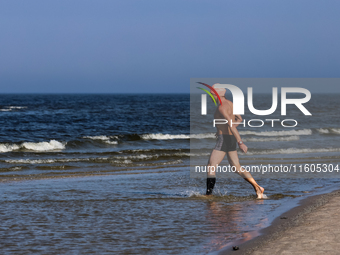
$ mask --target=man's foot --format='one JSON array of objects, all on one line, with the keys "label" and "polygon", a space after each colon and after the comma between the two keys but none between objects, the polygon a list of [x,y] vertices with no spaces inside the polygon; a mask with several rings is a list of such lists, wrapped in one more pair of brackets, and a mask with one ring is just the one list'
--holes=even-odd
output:
[{"label": "man's foot", "polygon": [[265,194],[264,193],[264,188],[260,186],[256,189],[257,200],[258,199],[262,199],[267,198]]}]

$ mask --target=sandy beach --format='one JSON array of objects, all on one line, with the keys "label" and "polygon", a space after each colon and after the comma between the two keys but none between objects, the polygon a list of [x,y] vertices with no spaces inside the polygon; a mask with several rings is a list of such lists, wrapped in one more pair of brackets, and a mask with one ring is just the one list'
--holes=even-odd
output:
[{"label": "sandy beach", "polygon": [[275,220],[271,226],[262,231],[262,235],[248,242],[238,245],[239,250],[233,250],[231,246],[223,250],[219,254],[284,254],[339,254],[340,246],[338,240],[340,236],[340,224],[338,220],[340,212],[340,190],[329,193],[310,197],[302,201],[300,206],[294,208],[280,216]]}]

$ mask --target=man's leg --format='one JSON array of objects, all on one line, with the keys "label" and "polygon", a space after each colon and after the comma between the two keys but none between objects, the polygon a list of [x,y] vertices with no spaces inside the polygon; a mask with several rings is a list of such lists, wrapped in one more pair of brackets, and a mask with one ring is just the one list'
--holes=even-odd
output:
[{"label": "man's leg", "polygon": [[263,188],[257,184],[257,183],[248,171],[247,173],[243,167],[241,171],[241,165],[240,165],[238,156],[237,151],[229,151],[227,154],[228,159],[229,163],[231,166],[235,166],[236,168],[237,173],[241,176],[248,182],[252,185],[256,193],[257,197],[257,198],[261,199],[265,197],[263,195],[264,189],[265,188]]},{"label": "man's leg", "polygon": [[217,167],[221,162],[225,156],[226,154],[226,152],[217,150],[214,149],[211,154],[208,162],[207,169],[208,167],[207,184],[207,188],[206,195],[211,195],[216,181],[216,171]]}]

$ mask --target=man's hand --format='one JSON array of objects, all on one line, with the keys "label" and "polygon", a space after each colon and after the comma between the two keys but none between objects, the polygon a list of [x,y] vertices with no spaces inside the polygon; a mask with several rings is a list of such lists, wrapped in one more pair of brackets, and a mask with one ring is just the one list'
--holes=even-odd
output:
[{"label": "man's hand", "polygon": [[247,147],[243,142],[241,145],[239,145],[240,150],[244,152],[245,153],[247,153],[248,148]]}]

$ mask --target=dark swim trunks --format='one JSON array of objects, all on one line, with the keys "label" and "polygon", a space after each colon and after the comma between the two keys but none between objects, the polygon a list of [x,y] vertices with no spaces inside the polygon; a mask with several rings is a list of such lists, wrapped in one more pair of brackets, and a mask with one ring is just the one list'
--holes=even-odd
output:
[{"label": "dark swim trunks", "polygon": [[237,141],[234,135],[230,135],[222,134],[223,135],[218,135],[217,140],[217,141],[216,145],[214,149],[217,150],[226,152],[231,151],[236,151],[237,147]]}]

